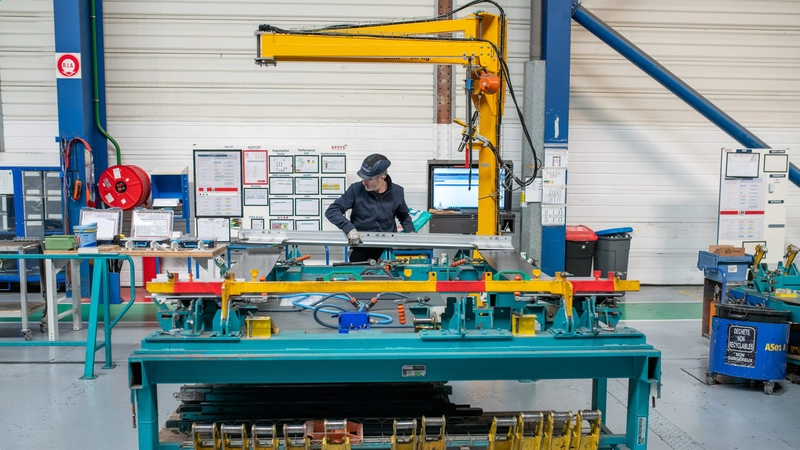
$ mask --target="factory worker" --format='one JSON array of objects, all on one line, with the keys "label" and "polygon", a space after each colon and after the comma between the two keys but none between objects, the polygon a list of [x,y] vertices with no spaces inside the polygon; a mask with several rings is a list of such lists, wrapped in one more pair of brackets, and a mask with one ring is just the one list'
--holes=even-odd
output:
[{"label": "factory worker", "polygon": [[[350,185],[345,193],[334,202],[325,212],[326,218],[344,232],[347,236],[349,244],[353,248],[349,258],[353,262],[366,261],[370,259],[379,260],[384,248],[358,247],[362,242],[359,232],[397,232],[396,217],[399,221],[405,233],[416,232],[404,196],[404,191],[401,186],[393,183],[386,171],[392,163],[382,154],[370,154],[363,162],[357,174],[363,180]],[[350,221],[344,215],[347,210],[351,210]]]}]

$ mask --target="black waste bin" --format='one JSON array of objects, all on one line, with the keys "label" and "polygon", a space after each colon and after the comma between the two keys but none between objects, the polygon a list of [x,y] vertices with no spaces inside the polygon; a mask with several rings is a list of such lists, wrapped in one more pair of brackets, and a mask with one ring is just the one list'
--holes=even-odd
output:
[{"label": "black waste bin", "polygon": [[627,279],[628,266],[632,228],[628,227],[597,231],[596,234],[598,239],[595,250],[594,259],[594,271],[601,271],[601,277],[606,277],[609,271],[621,274],[619,279]]},{"label": "black waste bin", "polygon": [[583,225],[577,226],[566,226],[565,272],[569,273],[575,276],[587,277],[592,275],[592,260],[595,249],[595,244],[598,239],[594,231]]}]

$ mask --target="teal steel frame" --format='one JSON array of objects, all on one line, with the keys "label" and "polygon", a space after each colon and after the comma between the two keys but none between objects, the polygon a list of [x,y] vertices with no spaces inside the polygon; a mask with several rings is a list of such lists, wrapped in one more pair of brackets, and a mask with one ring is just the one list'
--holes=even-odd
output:
[{"label": "teal steel frame", "polygon": [[[86,354],[84,368],[84,374],[80,379],[95,379],[94,369],[95,355],[98,350],[105,349],[105,363],[102,369],[111,369],[117,366],[112,362],[112,330],[133,304],[135,300],[135,286],[131,285],[131,297],[116,318],[111,322],[111,315],[109,297],[109,280],[108,261],[121,259],[129,263],[131,280],[135,280],[135,273],[134,262],[130,256],[113,253],[83,254],[74,254],[0,254],[0,260],[9,259],[15,260],[26,259],[72,260],[76,259],[93,261],[93,266],[88,326],[88,332],[86,341],[71,340],[47,341],[0,341],[0,346],[82,346],[86,348]],[[104,341],[97,343],[97,331],[99,319],[100,300],[103,300],[103,327]],[[58,326],[58,323],[53,323],[48,326]]]},{"label": "teal steel frame", "polygon": [[[647,343],[644,335],[636,330],[622,327],[596,336],[562,337],[546,332],[536,336],[498,339],[476,333],[462,337],[426,339],[425,331],[418,334],[385,332],[377,330],[341,335],[282,333],[267,339],[246,339],[222,336],[212,338],[167,336],[159,331],[149,335],[129,359],[129,382],[134,394],[138,416],[139,450],[178,450],[178,443],[159,442],[157,386],[178,383],[270,384],[355,382],[366,379],[371,382],[496,380],[593,379],[592,407],[606,413],[608,378],[628,378],[628,405],[625,434],[602,434],[602,446],[624,445],[633,450],[646,450],[650,397],[657,395],[660,387],[660,352]],[[414,377],[404,376],[403,365],[425,366],[424,374]]]}]

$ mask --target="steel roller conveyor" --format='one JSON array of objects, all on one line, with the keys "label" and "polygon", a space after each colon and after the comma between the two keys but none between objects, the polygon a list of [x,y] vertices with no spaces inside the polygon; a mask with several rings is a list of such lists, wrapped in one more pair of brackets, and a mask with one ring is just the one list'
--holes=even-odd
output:
[{"label": "steel roller conveyor", "polygon": [[[511,237],[507,236],[485,236],[454,234],[424,234],[392,232],[360,232],[364,247],[380,247],[422,249],[432,248],[443,249],[507,250],[514,250]],[[342,232],[334,231],[320,231],[310,232],[287,230],[240,230],[238,237],[239,241],[245,241],[249,243],[271,245],[322,245],[345,246],[349,245],[347,239]]]}]

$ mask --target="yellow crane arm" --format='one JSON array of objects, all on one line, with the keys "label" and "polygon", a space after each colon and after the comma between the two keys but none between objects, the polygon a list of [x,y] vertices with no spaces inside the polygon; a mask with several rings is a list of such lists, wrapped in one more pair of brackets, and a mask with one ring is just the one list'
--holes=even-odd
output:
[{"label": "yellow crane arm", "polygon": [[391,38],[378,38],[359,35],[346,36],[277,34],[271,33],[262,33],[259,40],[260,46],[258,62],[262,64],[274,64],[280,61],[331,62],[420,63],[425,64],[467,65],[468,55],[474,55],[473,65],[484,68],[487,72],[498,73],[499,65],[495,51],[486,42],[443,40],[418,40],[399,37]]},{"label": "yellow crane arm", "polygon": [[[478,166],[478,235],[493,235],[498,233],[498,202],[497,163],[494,152],[500,153],[499,123],[503,113],[504,93],[502,78],[507,36],[505,18],[489,13],[481,12],[460,19],[438,20],[421,20],[362,26],[357,25],[337,26],[305,31],[287,31],[263,24],[256,33],[257,43],[257,64],[272,65],[285,61],[329,62],[396,63],[463,65],[467,68],[472,102],[478,112],[477,134],[483,139],[472,144],[479,151]],[[452,37],[443,34],[458,35]]]},{"label": "yellow crane arm", "polygon": [[[497,16],[486,13],[480,13],[460,19],[421,21],[364,26],[333,27],[310,31],[286,31],[267,26],[256,32],[258,56],[256,60],[259,64],[272,64],[283,61],[369,62],[447,64],[466,65],[470,62],[488,73],[500,74],[499,49],[504,47],[500,43],[500,29]],[[457,33],[460,37],[440,37],[447,33]]]}]

